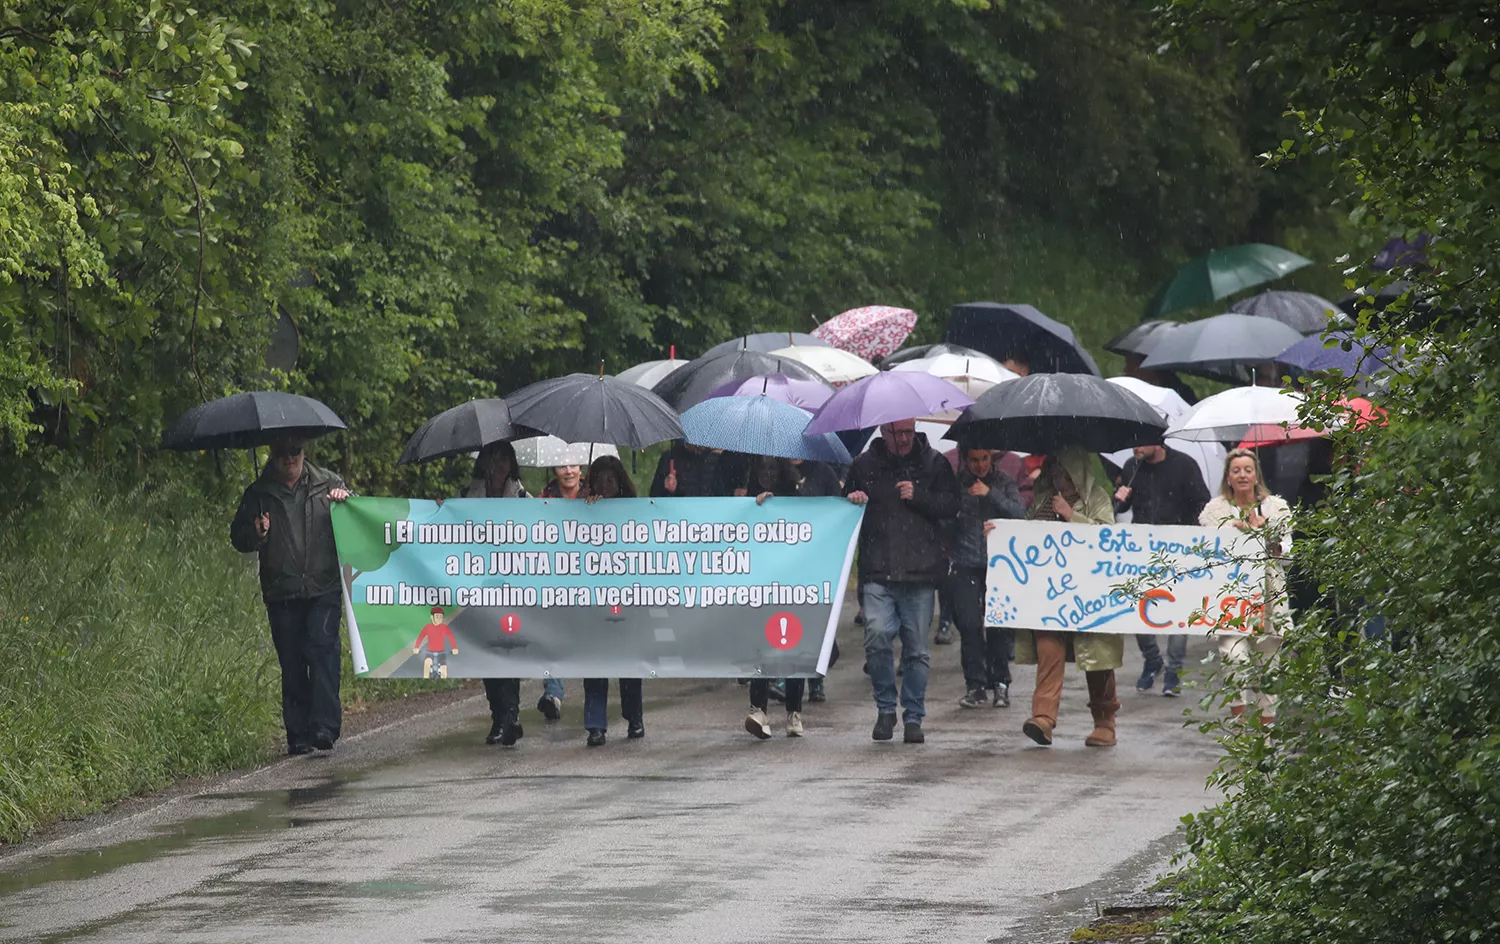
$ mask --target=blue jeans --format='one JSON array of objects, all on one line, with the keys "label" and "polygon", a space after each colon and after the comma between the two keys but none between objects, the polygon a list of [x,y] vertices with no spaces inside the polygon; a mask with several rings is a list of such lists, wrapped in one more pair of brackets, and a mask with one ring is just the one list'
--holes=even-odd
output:
[{"label": "blue jeans", "polygon": [[[1155,635],[1139,634],[1136,637],[1139,649],[1144,658],[1145,668],[1154,675],[1162,669],[1163,661]],[[1167,636],[1167,651],[1166,668],[1176,673],[1180,673],[1185,662],[1187,645],[1187,638],[1185,634],[1172,634]]]},{"label": "blue jeans", "polygon": [[562,679],[548,677],[543,680],[543,695],[548,696],[555,697],[561,702],[564,697],[564,683]]},{"label": "blue jeans", "polygon": [[[607,701],[609,686],[609,679],[585,679],[583,683],[585,695],[584,722],[587,729],[607,730]],[[621,714],[626,721],[643,721],[643,679],[618,679]]]},{"label": "blue jeans", "polygon": [[864,636],[865,655],[878,713],[895,713],[898,696],[895,677],[893,643],[899,633],[902,646],[902,682],[899,695],[904,721],[920,723],[925,715],[925,695],[930,665],[927,633],[932,621],[934,605],[934,588],[931,584],[868,583],[863,586],[865,611]]}]

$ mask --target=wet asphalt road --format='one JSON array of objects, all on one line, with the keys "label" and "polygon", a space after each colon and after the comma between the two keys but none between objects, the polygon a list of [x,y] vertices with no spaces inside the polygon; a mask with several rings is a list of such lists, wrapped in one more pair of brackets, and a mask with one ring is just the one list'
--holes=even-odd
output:
[{"label": "wet asphalt road", "polygon": [[[597,750],[583,747],[580,684],[570,681],[563,721],[547,724],[533,709],[522,713],[527,736],[514,750],[482,745],[489,720],[482,696],[343,741],[332,756],[287,759],[46,844],[21,847],[0,858],[0,941],[154,942],[327,941],[331,942],[814,941],[1055,942],[1091,914],[1093,901],[1144,887],[1180,848],[1179,819],[1216,801],[1203,785],[1218,756],[1214,743],[1182,722],[1193,700],[1136,694],[1131,684],[1141,664],[1132,644],[1121,672],[1120,746],[1102,750],[1082,746],[1089,724],[1081,676],[1070,669],[1056,746],[1037,748],[1018,731],[1030,705],[1031,669],[1018,666],[1013,708],[961,710],[957,647],[934,647],[926,745],[872,742],[869,684],[859,670],[857,629],[846,624],[826,703],[807,707],[805,739],[785,739],[775,705],[776,738],[761,743],[742,731],[745,690],[733,681],[647,682],[646,739],[627,742],[612,691],[610,744]],[[1202,656],[1206,644],[1190,649],[1190,670]]]}]

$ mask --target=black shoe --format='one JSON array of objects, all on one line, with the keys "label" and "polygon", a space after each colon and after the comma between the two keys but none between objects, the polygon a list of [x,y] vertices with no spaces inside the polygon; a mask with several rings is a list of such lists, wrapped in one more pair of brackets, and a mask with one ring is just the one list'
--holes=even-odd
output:
[{"label": "black shoe", "polygon": [[304,743],[295,743],[288,746],[287,752],[289,756],[298,756],[310,754],[315,750],[311,745]]},{"label": "black shoe", "polygon": [[554,721],[559,719],[561,714],[560,707],[560,701],[554,696],[543,695],[538,699],[537,708],[547,721]]},{"label": "black shoe", "polygon": [[925,737],[922,726],[919,722],[907,722],[904,726],[904,742],[910,744],[918,744],[925,743]]},{"label": "black shoe", "polygon": [[494,720],[485,740],[486,744],[492,745],[500,743],[504,730],[504,726],[502,722],[498,720]]},{"label": "black shoe", "polygon": [[814,703],[821,703],[826,702],[826,695],[823,686],[820,685],[816,687],[810,687],[808,692],[807,701]]},{"label": "black shoe", "polygon": [[627,739],[640,739],[645,737],[645,728],[642,720],[634,720],[628,722],[627,735]]},{"label": "black shoe", "polygon": [[504,726],[503,731],[497,742],[502,746],[512,746],[524,736],[522,725],[518,723],[513,723]]},{"label": "black shoe", "polygon": [[935,633],[932,642],[936,645],[951,645],[954,641],[953,636],[956,635],[945,627],[942,627]]},{"label": "black shoe", "polygon": [[896,721],[896,713],[891,713],[879,713],[872,732],[872,739],[879,741],[892,740]]},{"label": "black shoe", "polygon": [[606,744],[606,734],[605,729],[589,728],[586,743],[587,747],[597,747]]},{"label": "black shoe", "polygon": [[335,738],[331,733],[325,730],[320,730],[313,735],[312,740],[312,746],[319,750],[324,751],[332,750],[334,746]]}]

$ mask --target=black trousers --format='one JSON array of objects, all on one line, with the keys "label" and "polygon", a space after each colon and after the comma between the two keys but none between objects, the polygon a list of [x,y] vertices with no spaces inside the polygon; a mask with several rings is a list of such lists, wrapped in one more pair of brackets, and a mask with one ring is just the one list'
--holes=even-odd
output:
[{"label": "black trousers", "polygon": [[321,730],[337,739],[341,726],[340,680],[341,662],[339,631],[341,599],[338,590],[315,597],[266,603],[272,636],[282,674],[282,713],[288,746],[310,744],[314,734]]},{"label": "black trousers", "polygon": [[[798,712],[802,711],[807,679],[801,678],[789,678],[784,680],[785,705],[788,712]],[[751,679],[749,687],[749,696],[751,707],[764,711],[768,708],[770,680],[763,678]]]},{"label": "black trousers", "polygon": [[514,724],[518,722],[520,680],[515,678],[499,679],[486,678],[482,680],[493,721],[500,724]]},{"label": "black trousers", "polygon": [[945,584],[953,609],[954,621],[960,633],[960,659],[968,689],[993,688],[998,684],[1009,685],[1011,680],[1008,655],[1013,636],[1012,628],[985,627],[985,578],[983,573],[956,572],[949,575]]}]

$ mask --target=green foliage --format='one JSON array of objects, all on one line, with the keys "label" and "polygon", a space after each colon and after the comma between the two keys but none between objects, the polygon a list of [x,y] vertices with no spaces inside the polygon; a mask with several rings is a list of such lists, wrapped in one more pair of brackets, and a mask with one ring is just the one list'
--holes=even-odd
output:
[{"label": "green foliage", "polygon": [[[1500,36],[1490,10],[1479,4],[1365,4],[1348,0],[1296,3],[1182,0],[1171,7],[1187,40],[1228,27],[1259,59],[1295,80],[1288,104],[1303,130],[1279,149],[1273,160],[1296,163],[1307,153],[1334,156],[1346,176],[1345,205],[1372,246],[1394,233],[1436,235],[1429,262],[1376,279],[1360,266],[1347,270],[1349,287],[1411,277],[1418,291],[1361,321],[1360,334],[1395,346],[1409,358],[1383,398],[1389,425],[1342,433],[1326,506],[1304,516],[1298,557],[1321,589],[1320,606],[1303,613],[1264,686],[1282,695],[1282,710],[1271,738],[1235,737],[1217,780],[1232,799],[1188,822],[1193,861],[1183,875],[1190,904],[1178,917],[1177,940],[1263,943],[1295,941],[1360,944],[1494,940],[1500,933],[1500,894],[1488,877],[1500,868],[1500,700],[1500,636],[1492,610],[1500,553],[1492,524],[1500,510],[1500,451],[1494,436],[1500,392],[1500,342],[1494,321],[1500,288],[1489,268],[1500,249],[1500,184],[1495,155],[1500,98]],[[1376,615],[1386,622],[1386,637],[1366,640],[1361,629]],[[1325,376],[1313,388],[1330,399],[1349,391]]]}]

